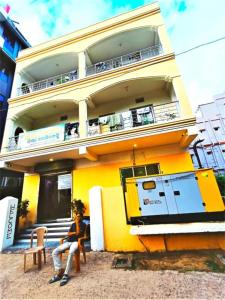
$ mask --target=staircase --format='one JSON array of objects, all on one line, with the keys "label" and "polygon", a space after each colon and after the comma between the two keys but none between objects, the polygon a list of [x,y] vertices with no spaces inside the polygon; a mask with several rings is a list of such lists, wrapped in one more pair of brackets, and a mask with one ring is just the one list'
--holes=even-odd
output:
[{"label": "staircase", "polygon": [[[47,242],[46,247],[49,248],[54,248],[58,246],[59,244],[59,240],[67,235],[67,233],[72,223],[72,219],[59,219],[55,220],[47,221],[46,222],[34,224],[32,227],[28,228],[18,236],[14,242],[14,245],[6,249],[9,250],[25,249],[30,247],[30,242],[31,232],[34,228],[44,226],[48,228]],[[34,243],[36,242],[35,235],[34,236]]]}]

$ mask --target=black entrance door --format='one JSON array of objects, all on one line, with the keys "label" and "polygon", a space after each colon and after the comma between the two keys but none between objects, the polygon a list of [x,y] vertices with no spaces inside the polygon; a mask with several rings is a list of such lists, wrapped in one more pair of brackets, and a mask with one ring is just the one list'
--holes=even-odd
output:
[{"label": "black entrance door", "polygon": [[42,175],[40,179],[39,201],[38,202],[38,221],[49,220],[54,220],[58,218],[67,218],[71,217],[71,187],[68,186],[68,184],[63,186],[59,183],[62,181],[62,175]]}]

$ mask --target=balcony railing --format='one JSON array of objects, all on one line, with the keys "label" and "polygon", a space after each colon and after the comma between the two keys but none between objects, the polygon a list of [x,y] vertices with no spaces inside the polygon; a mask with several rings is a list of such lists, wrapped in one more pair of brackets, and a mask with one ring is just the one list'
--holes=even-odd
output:
[{"label": "balcony railing", "polygon": [[140,61],[156,56],[162,54],[162,48],[160,45],[156,45],[145,49],[143,49],[121,56],[102,62],[99,62],[86,68],[86,76],[87,76],[102,72],[116,68],[134,63]]},{"label": "balcony railing", "polygon": [[77,72],[76,70],[66,73],[62,74],[40,81],[29,84],[25,84],[25,83],[19,88],[17,90],[17,94],[18,96],[32,92],[44,89],[61,84],[67,82],[76,80],[78,77]]},{"label": "balcony railing", "polygon": [[[14,136],[9,138],[9,143],[7,147],[7,151],[9,152],[11,151],[27,149],[37,147],[37,145],[24,148],[19,138],[19,136]],[[72,128],[65,129],[63,141],[74,140],[80,137],[79,136],[78,127],[70,127]],[[42,140],[38,143],[38,147],[49,145],[53,143],[55,143],[58,141],[50,141],[43,139],[40,135],[40,140]]]},{"label": "balcony railing", "polygon": [[179,118],[180,114],[179,113],[178,101],[176,102],[172,102],[165,104],[152,106],[148,106],[138,109],[134,109],[116,114],[109,115],[102,117],[94,119],[88,121],[88,135],[90,136],[112,132],[116,131],[125,130],[140,126],[157,123],[162,123],[170,121]]},{"label": "balcony railing", "polygon": [[[126,111],[89,120],[87,126],[87,135],[90,136],[104,134],[122,130],[128,130],[135,127],[158,123],[164,123],[176,119],[180,117],[179,110],[178,101],[154,106],[151,105]],[[20,136],[14,136],[9,138],[9,142],[7,147],[7,151],[23,150],[40,147],[59,142],[71,140],[76,140],[79,136],[79,123],[70,123],[72,124],[60,125],[54,125],[57,126],[66,126],[62,129],[61,134],[54,131],[51,135],[51,131],[47,128],[44,128],[45,132],[35,130],[35,135],[31,131],[29,137]]]}]

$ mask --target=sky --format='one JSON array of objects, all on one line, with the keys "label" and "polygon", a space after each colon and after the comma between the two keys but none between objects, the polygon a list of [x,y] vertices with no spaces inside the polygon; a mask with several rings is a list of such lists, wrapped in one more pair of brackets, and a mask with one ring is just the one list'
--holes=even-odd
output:
[{"label": "sky", "polygon": [[[188,95],[194,110],[200,104],[212,101],[212,96],[225,92],[225,20],[224,16],[225,8],[225,0],[159,0],[160,7],[175,54],[177,54],[177,61],[186,89]],[[9,4],[11,8],[8,16],[19,23],[17,26],[30,43],[33,46],[48,40],[90,25],[135,8],[154,2],[153,0],[73,0],[0,0],[0,7]],[[221,38],[221,40],[182,54],[181,53],[196,46],[213,41]]]}]

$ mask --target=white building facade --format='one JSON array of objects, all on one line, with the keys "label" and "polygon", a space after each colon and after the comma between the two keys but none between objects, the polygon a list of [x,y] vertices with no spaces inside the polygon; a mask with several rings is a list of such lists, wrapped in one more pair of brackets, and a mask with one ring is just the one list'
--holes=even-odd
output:
[{"label": "white building facade", "polygon": [[198,108],[196,116],[197,120],[198,135],[192,143],[190,147],[190,151],[191,155],[195,168],[213,168],[216,173],[225,173],[225,93],[218,95],[214,96],[213,102],[208,103],[200,105]]}]

